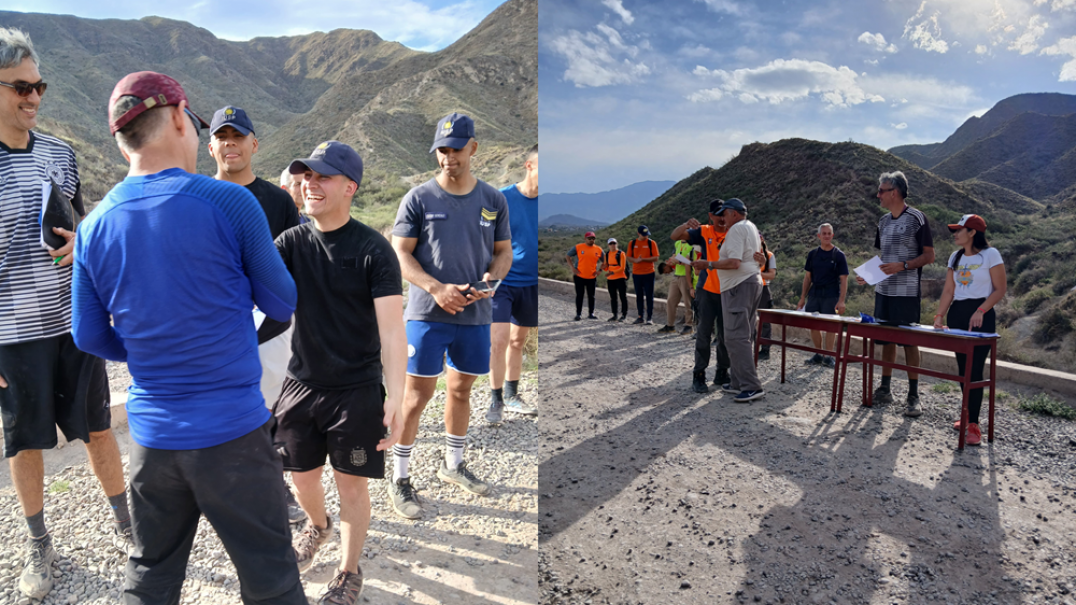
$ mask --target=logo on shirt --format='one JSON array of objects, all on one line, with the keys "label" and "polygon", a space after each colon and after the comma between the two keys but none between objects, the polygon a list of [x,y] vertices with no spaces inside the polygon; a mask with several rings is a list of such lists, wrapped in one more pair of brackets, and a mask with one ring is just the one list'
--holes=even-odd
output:
[{"label": "logo on shirt", "polygon": [[65,180],[62,168],[56,164],[48,164],[45,169],[47,176],[58,184],[63,184]]},{"label": "logo on shirt", "polygon": [[497,212],[493,210],[482,208],[481,215],[480,226],[487,227],[491,226],[492,221],[496,220],[497,216]]},{"label": "logo on shirt", "polygon": [[444,220],[448,218],[447,213],[441,212],[429,212],[425,214],[425,220]]},{"label": "logo on shirt", "polygon": [[970,288],[974,282],[973,271],[982,267],[982,263],[974,265],[967,264],[958,266],[955,272],[955,281],[963,287],[966,288]]}]

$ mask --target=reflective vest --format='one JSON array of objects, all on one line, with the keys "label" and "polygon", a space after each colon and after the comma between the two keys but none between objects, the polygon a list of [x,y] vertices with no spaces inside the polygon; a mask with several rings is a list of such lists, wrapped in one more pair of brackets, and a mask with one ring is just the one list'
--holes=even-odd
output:
[{"label": "reflective vest", "polygon": [[609,251],[605,252],[602,260],[604,268],[610,271],[607,275],[607,280],[611,280],[626,279],[626,255],[622,250],[617,250],[612,259],[609,258]]},{"label": "reflective vest", "polygon": [[[685,241],[677,241],[675,244],[675,253],[685,257],[689,260],[694,260],[694,251],[693,246]],[[677,264],[674,269],[674,275],[679,276],[687,276],[688,267],[681,264]]]},{"label": "reflective vest", "polygon": [[577,269],[583,278],[588,279],[594,279],[597,275],[597,262],[602,256],[603,252],[599,246],[583,243],[575,245],[575,249],[577,260]]},{"label": "reflective vest", "polygon": [[[713,225],[702,225],[700,230],[706,244],[706,249],[707,261],[715,263],[720,259],[720,253],[719,248],[725,239],[726,233],[716,231]],[[706,281],[704,285],[704,290],[717,294],[721,293],[717,269],[708,269]]]}]

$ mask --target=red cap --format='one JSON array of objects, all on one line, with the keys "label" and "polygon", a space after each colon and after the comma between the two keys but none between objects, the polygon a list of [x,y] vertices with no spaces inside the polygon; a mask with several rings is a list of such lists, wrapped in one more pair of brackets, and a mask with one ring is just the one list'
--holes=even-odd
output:
[{"label": "red cap", "polygon": [[585,233],[584,237],[586,238],[595,237],[596,239],[596,235],[594,232],[590,231],[589,231]]},{"label": "red cap", "polygon": [[964,228],[972,229],[979,232],[985,233],[987,226],[984,219],[977,215],[973,214],[965,214],[957,224],[949,224],[948,227],[951,232]]},{"label": "red cap", "polygon": [[[177,105],[182,101],[187,101],[189,110],[189,102],[181,85],[174,79],[166,75],[149,71],[130,73],[116,84],[109,101],[109,119],[110,133],[113,135],[140,114],[149,109],[160,106]],[[112,115],[112,107],[121,96],[134,96],[144,101],[119,116]],[[210,124],[195,114],[203,128],[209,128]]]}]

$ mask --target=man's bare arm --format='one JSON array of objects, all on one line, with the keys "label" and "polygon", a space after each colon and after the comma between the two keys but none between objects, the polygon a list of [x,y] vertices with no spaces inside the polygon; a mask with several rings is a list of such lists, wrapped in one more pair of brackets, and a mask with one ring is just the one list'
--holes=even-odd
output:
[{"label": "man's bare arm", "polygon": [[403,296],[387,296],[374,299],[375,312],[380,338],[387,395],[384,405],[384,425],[389,428],[390,434],[379,442],[376,448],[380,451],[387,450],[398,441],[403,431],[403,416],[402,407],[407,361],[407,346],[405,326],[403,319]]}]

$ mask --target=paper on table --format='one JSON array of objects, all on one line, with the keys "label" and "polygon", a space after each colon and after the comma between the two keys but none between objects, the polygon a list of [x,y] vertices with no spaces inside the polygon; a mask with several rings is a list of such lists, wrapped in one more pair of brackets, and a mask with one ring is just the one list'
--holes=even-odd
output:
[{"label": "paper on table", "polygon": [[882,262],[879,256],[875,256],[864,264],[854,269],[855,273],[866,281],[870,285],[875,285],[889,277],[881,269]]}]

